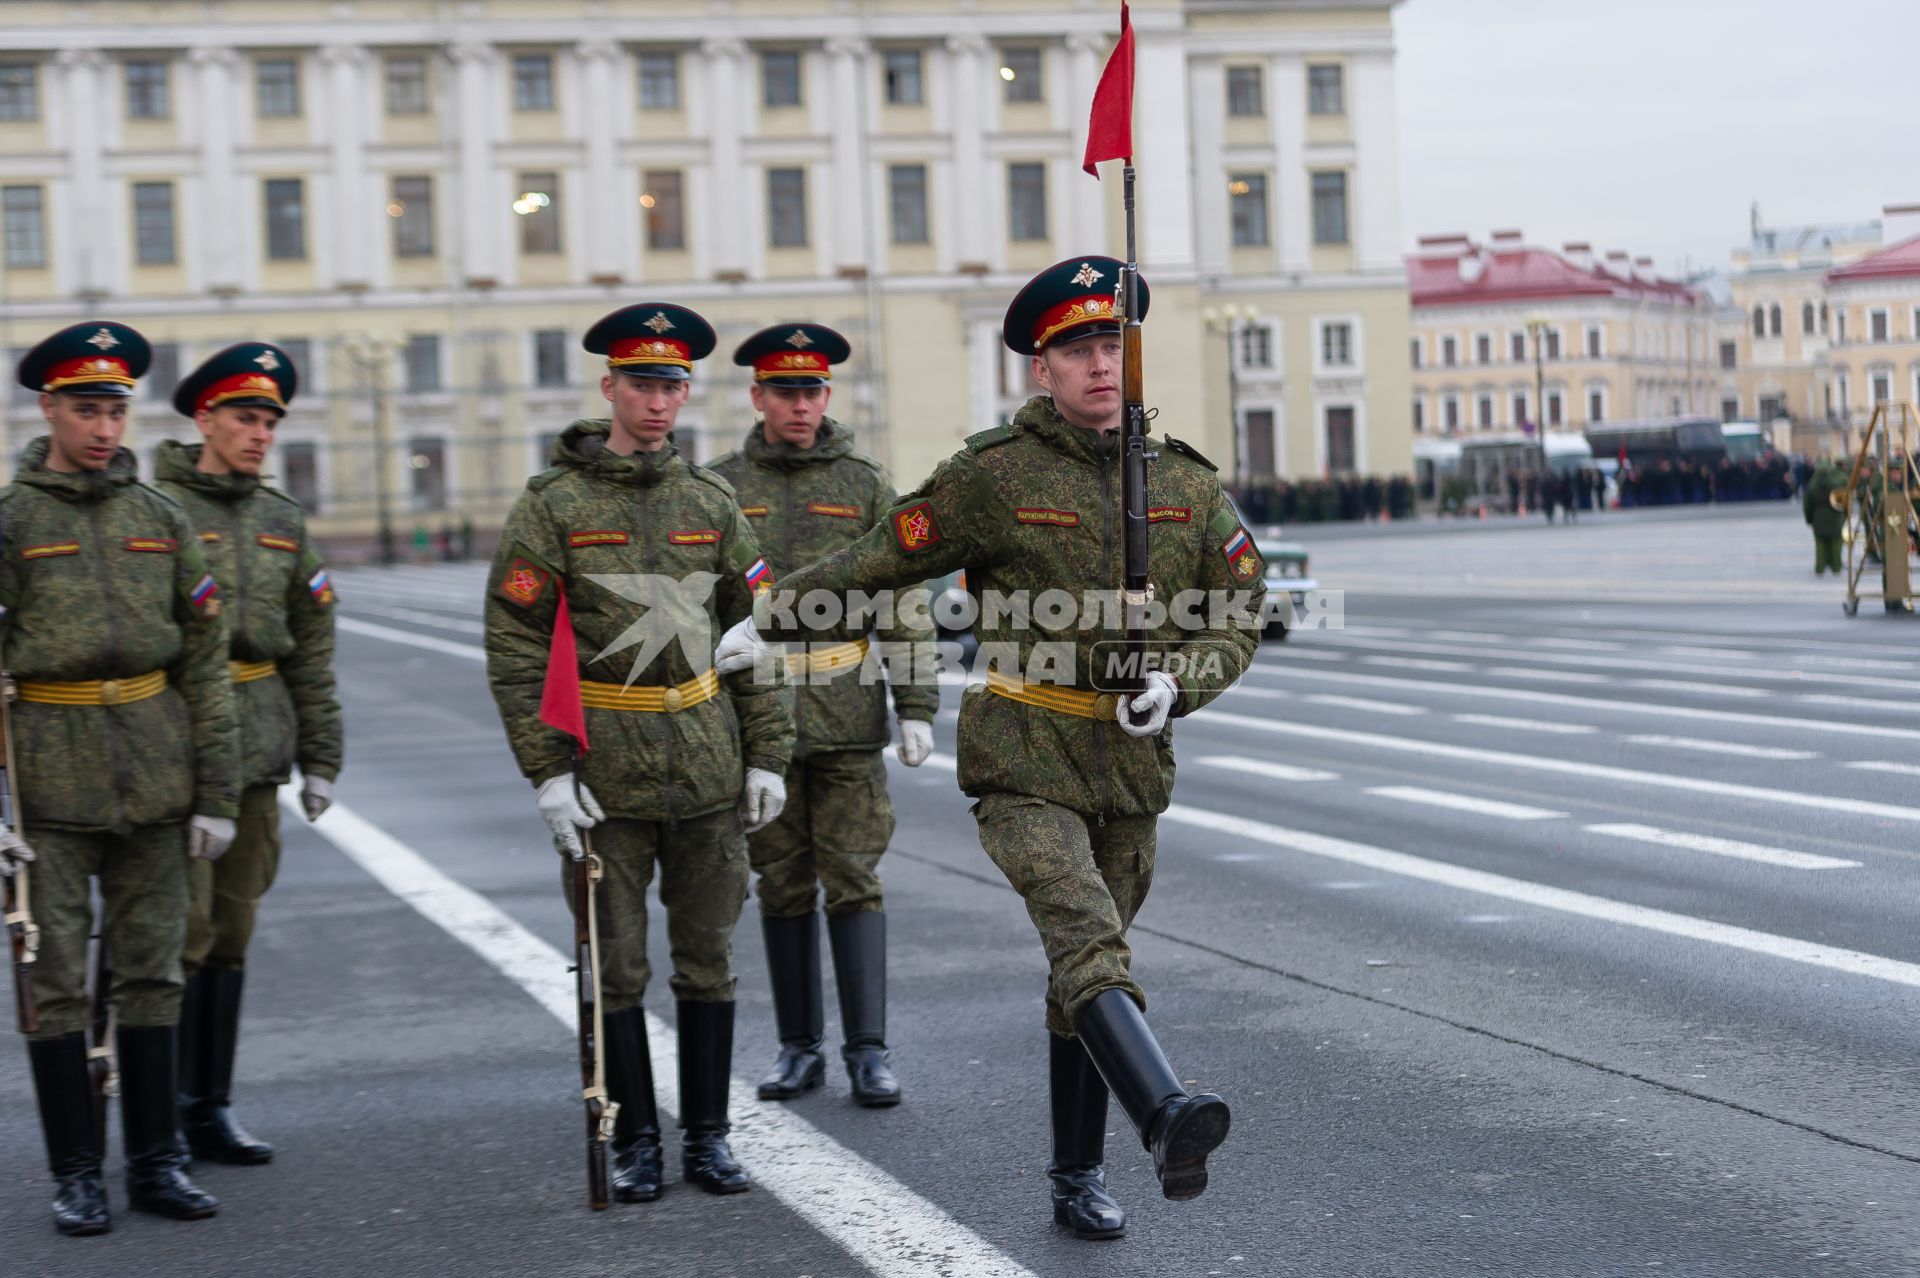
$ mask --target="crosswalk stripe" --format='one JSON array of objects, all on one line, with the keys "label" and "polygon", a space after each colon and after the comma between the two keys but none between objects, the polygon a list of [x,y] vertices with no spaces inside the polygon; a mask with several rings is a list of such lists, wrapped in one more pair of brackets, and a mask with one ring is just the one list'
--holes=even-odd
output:
[{"label": "crosswalk stripe", "polygon": [[1895,700],[1855,697],[1836,694],[1804,694],[1797,699],[1805,704],[1906,713],[1920,712],[1920,701],[1910,700]]},{"label": "crosswalk stripe", "polygon": [[1422,707],[1333,694],[1314,694],[1302,698],[1307,702],[1319,705],[1401,716],[1412,716],[1423,715],[1428,712]]},{"label": "crosswalk stripe", "polygon": [[1753,746],[1748,744],[1654,734],[1641,734],[1627,737],[1629,743],[1751,758],[1786,761],[1819,758],[1817,752],[1778,747]]},{"label": "crosswalk stripe", "polygon": [[1634,823],[1604,823],[1584,826],[1588,832],[1619,838],[1797,869],[1816,870],[1860,867],[1861,862],[1771,847],[1711,836],[1666,830]]},{"label": "crosswalk stripe", "polygon": [[484,634],[484,624],[476,618],[463,618],[411,609],[356,602],[350,605],[342,605],[340,611],[344,614],[377,616],[461,633]]},{"label": "crosswalk stripe", "polygon": [[1911,776],[1920,776],[1920,765],[1906,763],[1883,761],[1856,761],[1847,763],[1843,766],[1855,769]]},{"label": "crosswalk stripe", "polygon": [[349,616],[336,616],[335,625],[338,630],[457,657],[467,660],[485,663],[486,657],[484,649],[476,645],[465,644],[359,620]]},{"label": "crosswalk stripe", "polygon": [[1564,817],[1568,813],[1455,793],[1410,786],[1370,787],[1364,792],[1373,796],[1438,807],[1508,820],[1538,820]]},{"label": "crosswalk stripe", "polygon": [[1465,672],[1475,668],[1471,663],[1431,659],[1374,655],[1361,657],[1361,664],[1444,672]]},{"label": "crosswalk stripe", "polygon": [[1338,779],[1338,774],[1334,772],[1239,756],[1215,755],[1199,757],[1195,762],[1200,766],[1240,772],[1288,782],[1312,782]]},{"label": "crosswalk stripe", "polygon": [[1519,731],[1529,731],[1569,735],[1592,734],[1600,731],[1596,726],[1471,713],[1460,713],[1452,716],[1454,722]]},{"label": "crosswalk stripe", "polygon": [[1543,681],[1589,684],[1604,684],[1613,682],[1609,677],[1597,674],[1553,669],[1538,669],[1530,667],[1498,666],[1488,668],[1487,673],[1506,677]]},{"label": "crosswalk stripe", "polygon": [[1631,686],[1650,689],[1689,692],[1705,695],[1731,697],[1764,698],[1775,694],[1766,689],[1692,681],[1651,678],[1629,680]]}]

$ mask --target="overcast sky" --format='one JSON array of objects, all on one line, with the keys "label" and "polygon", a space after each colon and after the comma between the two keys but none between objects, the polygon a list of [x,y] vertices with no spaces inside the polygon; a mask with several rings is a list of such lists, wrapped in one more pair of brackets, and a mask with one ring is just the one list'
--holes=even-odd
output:
[{"label": "overcast sky", "polygon": [[1730,250],[1746,241],[1751,202],[1758,200],[1765,224],[1870,220],[1888,203],[1920,202],[1920,0],[1407,0],[1396,10],[1402,161],[1402,232],[1409,247],[1423,234],[1520,228],[1530,243],[1556,246],[1571,239],[1654,257],[1664,274],[1683,263],[1726,268]]}]

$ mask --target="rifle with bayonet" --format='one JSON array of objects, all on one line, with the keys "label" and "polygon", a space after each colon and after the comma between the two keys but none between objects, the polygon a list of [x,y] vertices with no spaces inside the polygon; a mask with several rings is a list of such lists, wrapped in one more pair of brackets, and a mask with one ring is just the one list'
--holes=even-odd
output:
[{"label": "rifle with bayonet", "polygon": [[1135,171],[1130,156],[1124,168],[1124,197],[1128,256],[1120,278],[1119,303],[1124,313],[1123,348],[1122,498],[1123,504],[1124,568],[1123,610],[1127,682],[1122,691],[1133,693],[1144,687],[1146,672],[1146,612],[1154,594],[1149,574],[1148,461],[1158,456],[1147,451],[1148,414],[1144,401],[1142,326],[1135,228]]},{"label": "rifle with bayonet", "polygon": [[106,1149],[109,1106],[109,1099],[119,1094],[119,1079],[114,1039],[115,1026],[111,1001],[112,970],[103,918],[101,934],[95,938],[92,963],[87,1070],[95,1133],[95,1149]]},{"label": "rifle with bayonet", "polygon": [[605,1087],[604,1052],[597,918],[597,887],[603,872],[602,863],[594,852],[589,831],[581,829],[583,857],[575,863],[572,886],[575,927],[575,970],[577,986],[579,1054],[586,1118],[589,1202],[593,1210],[606,1210],[609,1199],[608,1149],[619,1104],[610,1100]]},{"label": "rifle with bayonet", "polygon": [[[30,871],[23,862],[4,878],[4,897],[0,910],[7,931],[18,1029],[24,1034],[38,1030],[37,1002],[32,979],[40,935],[31,915]],[[10,704],[17,692],[10,677],[0,673],[0,763],[4,763],[4,775],[0,775],[0,822],[16,834],[21,833],[14,792],[15,770]]]}]

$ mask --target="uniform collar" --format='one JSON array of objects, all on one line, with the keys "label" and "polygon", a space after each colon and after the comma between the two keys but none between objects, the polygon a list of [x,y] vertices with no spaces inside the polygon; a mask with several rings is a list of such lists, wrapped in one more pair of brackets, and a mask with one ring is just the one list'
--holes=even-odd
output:
[{"label": "uniform collar", "polygon": [[200,471],[197,467],[204,445],[164,441],[157,448],[154,478],[185,487],[212,499],[231,502],[250,496],[259,490],[262,481],[259,476],[234,473],[218,474]]},{"label": "uniform collar", "polygon": [[1060,415],[1051,396],[1041,395],[1032,398],[1018,410],[1012,422],[1039,439],[1057,452],[1069,457],[1096,465],[1103,464],[1117,454],[1118,431],[1105,433],[1073,425]]},{"label": "uniform collar", "polygon": [[683,472],[685,467],[670,434],[664,448],[651,452],[636,452],[625,457],[602,449],[582,448],[588,437],[598,437],[603,445],[610,433],[610,419],[583,419],[572,423],[555,443],[553,462],[610,483],[641,487],[650,487]]},{"label": "uniform collar", "polygon": [[137,461],[131,450],[123,447],[118,450],[104,471],[59,472],[46,467],[44,463],[50,452],[50,436],[34,438],[23,450],[19,458],[15,476],[16,481],[42,490],[71,502],[87,502],[103,500],[137,481]]}]

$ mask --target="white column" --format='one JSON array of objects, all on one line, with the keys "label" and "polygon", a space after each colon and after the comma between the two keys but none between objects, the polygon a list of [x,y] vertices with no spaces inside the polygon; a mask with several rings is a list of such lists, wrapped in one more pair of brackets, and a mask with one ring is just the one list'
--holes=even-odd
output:
[{"label": "white column", "polygon": [[1142,171],[1150,175],[1150,184],[1139,196],[1140,262],[1163,271],[1192,271],[1195,260],[1192,179],[1189,155],[1189,117],[1186,55],[1180,32],[1146,36],[1137,33],[1135,146]]},{"label": "white column", "polygon": [[817,212],[831,225],[831,269],[836,272],[851,268],[866,269],[868,264],[869,220],[862,163],[867,151],[868,123],[861,110],[860,76],[868,73],[869,46],[865,41],[838,38],[827,41],[826,51],[830,60],[832,152],[830,198],[816,201]]},{"label": "white column", "polygon": [[237,289],[243,281],[243,249],[248,240],[238,221],[260,206],[258,191],[242,192],[237,185],[234,161],[234,77],[241,59],[233,49],[225,47],[194,47],[188,59],[198,70],[197,101],[200,171],[197,198],[192,207],[192,217],[182,221],[197,232],[198,253],[189,255],[189,281],[211,291]]},{"label": "white column", "polygon": [[457,69],[458,88],[456,93],[459,140],[460,203],[445,220],[446,226],[459,228],[462,283],[476,279],[501,280],[503,264],[500,254],[501,233],[510,211],[500,199],[493,170],[491,81],[500,60],[496,48],[485,43],[460,43],[449,51]]},{"label": "white column", "polygon": [[1348,64],[1352,91],[1353,131],[1356,157],[1353,189],[1349,195],[1355,221],[1356,266],[1361,270],[1403,270],[1399,247],[1399,162],[1393,57],[1391,52],[1353,55]]},{"label": "white column", "polygon": [[1100,56],[1109,42],[1086,32],[1068,35],[1066,43],[1070,87],[1068,124],[1072,141],[1067,165],[1069,208],[1063,247],[1074,252],[1105,252],[1124,257],[1124,245],[1108,245],[1105,212],[1106,191],[1102,182],[1095,182],[1082,171],[1090,120],[1090,110],[1101,68]]},{"label": "white column", "polygon": [[[70,205],[58,219],[65,238],[71,251],[62,255],[71,266],[63,290],[83,295],[103,293],[110,274],[106,251],[107,236],[118,232],[118,225],[107,217],[99,103],[103,93],[101,79],[107,60],[97,49],[66,49],[58,55],[57,62],[64,74],[65,110],[69,123],[67,151]],[[57,221],[51,208],[42,214],[49,225]]]},{"label": "white column", "polygon": [[369,248],[374,210],[384,209],[388,192],[372,189],[382,176],[368,172],[365,161],[364,114],[368,91],[362,82],[362,73],[369,63],[368,49],[359,46],[331,45],[321,48],[318,61],[329,71],[324,121],[330,146],[331,215],[326,226],[313,228],[329,237],[332,282],[339,285],[371,283]]},{"label": "white column", "polygon": [[990,319],[975,319],[967,324],[967,355],[971,372],[968,380],[971,396],[969,407],[970,434],[997,426],[997,389],[1000,384],[999,361],[1006,356],[999,325]]},{"label": "white column", "polygon": [[[1195,234],[1198,269],[1206,275],[1226,275],[1230,262],[1229,207],[1224,156],[1225,77],[1223,64],[1218,57],[1208,57],[1192,64],[1190,102],[1193,135],[1192,146],[1193,163]],[[1273,192],[1269,191],[1270,217]]]},{"label": "white column", "polygon": [[951,62],[953,145],[955,182],[948,195],[953,215],[955,254],[961,266],[986,264],[996,257],[987,244],[986,202],[999,185],[988,181],[983,144],[987,105],[985,101],[987,42],[976,35],[952,37],[945,43]]},{"label": "white column", "polygon": [[1273,58],[1268,67],[1270,128],[1276,147],[1274,208],[1281,272],[1306,272],[1311,259],[1310,179],[1306,170],[1305,145],[1306,75],[1304,61],[1298,56]]},{"label": "white column", "polygon": [[759,183],[750,183],[742,162],[742,114],[749,109],[744,64],[748,51],[744,42],[730,38],[705,42],[701,49],[707,60],[710,164],[707,186],[709,207],[696,213],[710,228],[712,269],[716,276],[737,277],[746,275],[751,255],[746,233],[754,221],[747,215],[765,199]]},{"label": "white column", "polygon": [[598,39],[581,42],[574,51],[584,70],[585,104],[582,120],[587,162],[587,179],[584,190],[575,194],[574,199],[583,204],[586,217],[586,270],[590,280],[617,279],[621,274],[621,257],[616,217],[638,213],[620,198],[623,188],[616,171],[617,123],[627,118],[623,112],[616,120],[614,74],[624,52],[613,40]]}]

